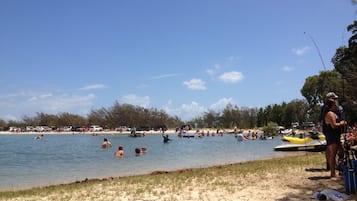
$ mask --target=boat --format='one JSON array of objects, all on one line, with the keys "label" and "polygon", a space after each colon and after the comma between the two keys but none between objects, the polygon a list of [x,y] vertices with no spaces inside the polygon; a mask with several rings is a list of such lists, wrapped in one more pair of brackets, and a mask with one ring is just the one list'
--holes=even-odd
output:
[{"label": "boat", "polygon": [[304,144],[312,141],[313,139],[310,137],[306,137],[302,138],[289,136],[284,136],[283,135],[282,140],[285,141],[295,144]]},{"label": "boat", "polygon": [[145,136],[145,133],[141,132],[132,131],[129,135],[129,137],[141,137]]},{"label": "boat", "polygon": [[316,152],[325,151],[326,149],[326,140],[313,140],[303,144],[291,143],[287,143],[280,145],[276,146],[274,149],[274,151],[305,151]]},{"label": "boat", "polygon": [[186,138],[194,138],[195,136],[196,135],[192,134],[184,133],[186,134],[182,134],[181,137]]},{"label": "boat", "polygon": [[[309,132],[309,136],[305,137],[299,137],[287,136],[283,136],[282,139],[283,141],[287,141],[294,144],[305,144],[311,142],[315,140],[325,140],[325,135],[319,133]],[[305,136],[305,134],[304,134],[300,136]]]},{"label": "boat", "polygon": [[181,130],[177,133],[178,135],[178,137],[189,138],[194,138],[195,136],[195,134],[194,133],[190,133],[184,130],[185,129],[179,129]]},{"label": "boat", "polygon": [[292,134],[292,131],[294,130],[290,129],[284,129],[286,130],[282,130],[281,133],[281,134],[285,135]]}]

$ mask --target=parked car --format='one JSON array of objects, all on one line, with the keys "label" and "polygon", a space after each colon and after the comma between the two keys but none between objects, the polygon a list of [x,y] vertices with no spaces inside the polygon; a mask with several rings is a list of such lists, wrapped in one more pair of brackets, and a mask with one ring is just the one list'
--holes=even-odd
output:
[{"label": "parked car", "polygon": [[119,132],[126,131],[130,131],[131,129],[129,127],[125,126],[120,126],[116,128],[115,127],[115,131],[121,131]]},{"label": "parked car", "polygon": [[315,127],[315,123],[311,122],[303,122],[301,126],[302,126],[303,129],[310,128],[311,128]]},{"label": "parked car", "polygon": [[148,126],[141,126],[137,128],[136,131],[149,131],[152,129]]},{"label": "parked car", "polygon": [[291,124],[292,128],[299,128],[299,122],[292,122]]},{"label": "parked car", "polygon": [[94,132],[103,131],[103,127],[101,127],[97,125],[92,125],[91,127],[90,125],[90,130],[89,128],[90,132]]},{"label": "parked car", "polygon": [[88,130],[88,128],[84,126],[74,126],[73,128],[72,126],[72,131],[81,132],[89,131]]}]

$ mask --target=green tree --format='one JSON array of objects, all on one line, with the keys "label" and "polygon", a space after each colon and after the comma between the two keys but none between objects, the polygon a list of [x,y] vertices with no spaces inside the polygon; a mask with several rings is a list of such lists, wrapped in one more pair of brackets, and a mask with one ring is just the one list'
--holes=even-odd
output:
[{"label": "green tree", "polygon": [[61,113],[57,115],[57,121],[56,125],[57,127],[68,126],[88,126],[87,120],[86,118],[76,114],[65,113]]},{"label": "green tree", "polygon": [[357,115],[357,92],[356,88],[357,84],[357,21],[355,21],[350,25],[347,28],[348,31],[352,32],[352,36],[350,38],[348,42],[348,47],[341,47],[337,49],[335,54],[332,60],[333,65],[334,63],[335,68],[342,76],[342,85],[343,83],[342,92],[342,97],[341,101],[344,107],[345,112],[347,119],[353,122],[357,121],[356,113]]},{"label": "green tree", "polygon": [[206,127],[215,127],[213,126],[217,123],[215,122],[220,122],[219,119],[220,118],[219,113],[216,112],[212,110],[208,110],[210,111],[204,113],[203,118],[204,124],[208,126]]},{"label": "green tree", "polygon": [[264,126],[262,130],[263,130],[263,132],[269,136],[276,136],[278,134],[279,128],[277,123],[273,122],[267,122],[269,123],[265,126]]},{"label": "green tree", "polygon": [[295,99],[297,100],[292,100],[292,101],[288,103],[283,111],[282,121],[284,126],[286,127],[290,127],[292,122],[298,122],[300,123],[306,120],[306,115],[309,107],[306,101],[304,100],[299,100]]},{"label": "green tree", "polygon": [[0,120],[0,128],[2,128],[6,127],[7,124],[5,120],[1,119]]},{"label": "green tree", "polygon": [[236,106],[231,105],[233,104],[227,104],[225,108],[223,110],[220,118],[216,118],[215,123],[216,124],[217,124],[219,120],[221,126],[227,128],[239,127],[241,126],[239,122],[240,122],[241,114],[240,116],[239,108]]},{"label": "green tree", "polygon": [[304,84],[301,90],[301,93],[305,98],[308,104],[308,110],[306,111],[306,115],[305,119],[309,121],[313,121],[315,122],[319,121],[321,106],[324,102],[325,96],[329,91],[333,91],[338,94],[342,94],[343,89],[342,84],[341,74],[335,70],[327,71],[321,71],[319,75],[311,76],[306,79]]},{"label": "green tree", "polygon": [[261,127],[267,124],[268,121],[263,108],[259,108],[256,118],[257,127]]},{"label": "green tree", "polygon": [[325,96],[329,91],[333,91],[338,94],[342,93],[342,89],[341,74],[334,70],[328,71],[329,70],[325,71],[321,71],[319,75],[311,76],[305,79],[305,82],[301,90],[301,93],[305,98],[310,106],[320,105],[324,103]]},{"label": "green tree", "polygon": [[108,126],[107,124],[108,110],[105,108],[101,108],[97,110],[91,110],[90,114],[88,116],[88,124],[91,125],[99,125],[105,128]]}]

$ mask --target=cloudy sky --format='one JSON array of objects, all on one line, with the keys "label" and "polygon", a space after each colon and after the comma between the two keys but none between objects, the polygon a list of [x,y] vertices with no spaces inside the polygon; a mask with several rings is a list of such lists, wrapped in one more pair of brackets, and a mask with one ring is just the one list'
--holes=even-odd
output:
[{"label": "cloudy sky", "polygon": [[21,120],[23,116],[35,116],[37,111],[52,114],[66,112],[86,116],[90,110],[111,107],[116,100],[121,104],[127,103],[148,108],[164,109],[169,115],[176,115],[186,120],[196,117],[209,110],[219,111],[229,103],[242,107],[264,107],[270,104],[280,103],[302,98],[300,91],[306,78],[317,74],[324,69],[333,70],[331,59],[338,47],[346,45],[351,33],[347,32],[346,27],[357,19],[356,7],[351,0],[275,0],[271,1],[249,0],[132,0],[128,1],[68,0],[58,1],[36,0],[27,1],[17,0],[0,0],[0,118],[6,120]]}]

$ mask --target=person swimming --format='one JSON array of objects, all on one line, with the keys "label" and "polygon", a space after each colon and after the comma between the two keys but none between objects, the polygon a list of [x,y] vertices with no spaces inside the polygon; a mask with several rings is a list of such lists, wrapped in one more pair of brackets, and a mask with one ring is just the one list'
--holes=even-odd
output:
[{"label": "person swimming", "polygon": [[163,138],[163,142],[166,143],[168,143],[171,139],[170,140],[168,134],[164,135],[165,134],[162,134]]},{"label": "person swimming", "polygon": [[113,154],[117,157],[123,157],[124,155],[124,149],[122,145],[119,145],[118,150]]},{"label": "person swimming", "polygon": [[111,148],[112,146],[111,142],[107,140],[109,139],[105,138],[104,139],[102,144],[102,148]]},{"label": "person swimming", "polygon": [[142,148],[141,146],[141,153],[143,153],[143,154],[147,152],[147,147],[143,146]]},{"label": "person swimming", "polygon": [[138,156],[141,154],[141,149],[139,148],[135,148],[135,155]]},{"label": "person swimming", "polygon": [[38,136],[34,139],[39,140],[43,140],[44,139],[44,135],[42,134]]}]

